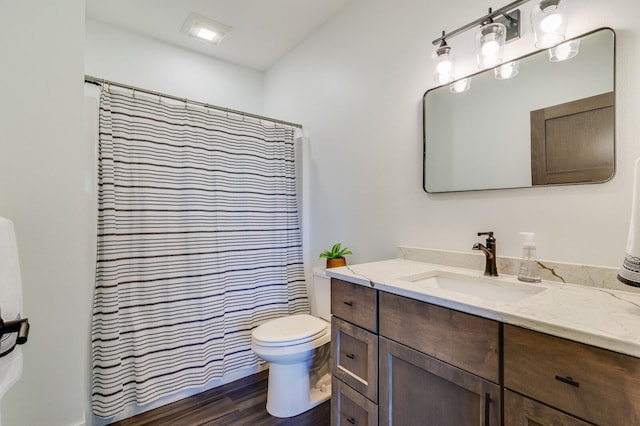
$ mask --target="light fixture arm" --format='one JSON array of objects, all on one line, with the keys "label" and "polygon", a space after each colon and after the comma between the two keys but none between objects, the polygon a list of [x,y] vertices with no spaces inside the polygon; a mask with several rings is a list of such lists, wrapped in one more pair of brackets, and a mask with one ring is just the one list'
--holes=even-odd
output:
[{"label": "light fixture arm", "polygon": [[506,15],[510,11],[529,1],[530,0],[517,0],[509,4],[494,11],[489,10],[488,14],[469,23],[448,33],[443,32],[442,36],[432,41],[432,43],[434,46],[440,43],[445,39],[449,39],[466,31],[474,27],[481,25],[487,21],[491,20],[497,16]]},{"label": "light fixture arm", "polygon": [[436,52],[439,57],[442,54],[447,54],[450,52],[451,48],[447,45],[446,40],[444,37],[445,32],[443,29],[442,33],[443,37],[440,43],[440,45]]}]

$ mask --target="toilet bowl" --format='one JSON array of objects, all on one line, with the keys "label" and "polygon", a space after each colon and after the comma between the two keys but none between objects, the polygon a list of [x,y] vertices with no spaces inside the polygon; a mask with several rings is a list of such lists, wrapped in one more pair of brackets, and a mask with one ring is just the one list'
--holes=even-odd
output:
[{"label": "toilet bowl", "polygon": [[[257,356],[270,363],[269,370],[267,401],[267,411],[274,416],[284,418],[296,416],[316,406],[330,398],[331,394],[329,367],[329,346],[331,335],[330,323],[325,319],[306,314],[299,314],[277,318],[269,321],[255,328],[252,333],[252,349]],[[310,293],[329,292],[329,279],[322,270],[314,270],[313,289]],[[329,300],[326,294],[316,300],[316,310],[328,319],[330,310],[329,306],[324,307],[322,300]]]}]

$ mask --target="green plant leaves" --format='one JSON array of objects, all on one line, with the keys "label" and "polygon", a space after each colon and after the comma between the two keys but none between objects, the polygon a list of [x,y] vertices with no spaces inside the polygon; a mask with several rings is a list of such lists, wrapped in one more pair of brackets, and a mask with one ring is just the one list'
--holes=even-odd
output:
[{"label": "green plant leaves", "polygon": [[353,253],[347,248],[342,248],[341,243],[337,243],[332,246],[331,250],[326,250],[320,253],[319,258],[340,258]]}]

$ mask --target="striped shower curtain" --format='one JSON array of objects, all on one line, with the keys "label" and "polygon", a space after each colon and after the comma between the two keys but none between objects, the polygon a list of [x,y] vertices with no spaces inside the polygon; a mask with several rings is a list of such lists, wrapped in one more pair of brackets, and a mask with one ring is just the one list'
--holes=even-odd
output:
[{"label": "striped shower curtain", "polygon": [[308,311],[297,206],[293,129],[176,105],[113,87],[102,91],[99,116],[98,215],[98,242],[92,330],[93,385],[92,400],[95,415],[109,418],[132,404],[144,404],[181,390],[200,387],[235,370],[260,364],[250,348],[252,328],[271,318]]}]

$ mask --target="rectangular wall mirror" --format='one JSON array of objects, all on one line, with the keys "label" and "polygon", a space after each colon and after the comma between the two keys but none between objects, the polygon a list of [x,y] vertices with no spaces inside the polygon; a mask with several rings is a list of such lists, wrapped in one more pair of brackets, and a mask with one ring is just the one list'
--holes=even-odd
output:
[{"label": "rectangular wall mirror", "polygon": [[[454,93],[448,84],[428,90],[423,97],[424,153],[423,186],[428,193],[531,187],[545,185],[600,183],[611,179],[615,172],[615,93],[615,33],[606,27],[574,39],[579,42],[578,54],[566,60],[550,61],[550,50],[541,50],[518,59],[518,72],[513,78],[497,80],[494,69],[486,70],[471,76],[468,91]],[[568,56],[569,50],[559,53]]]}]

